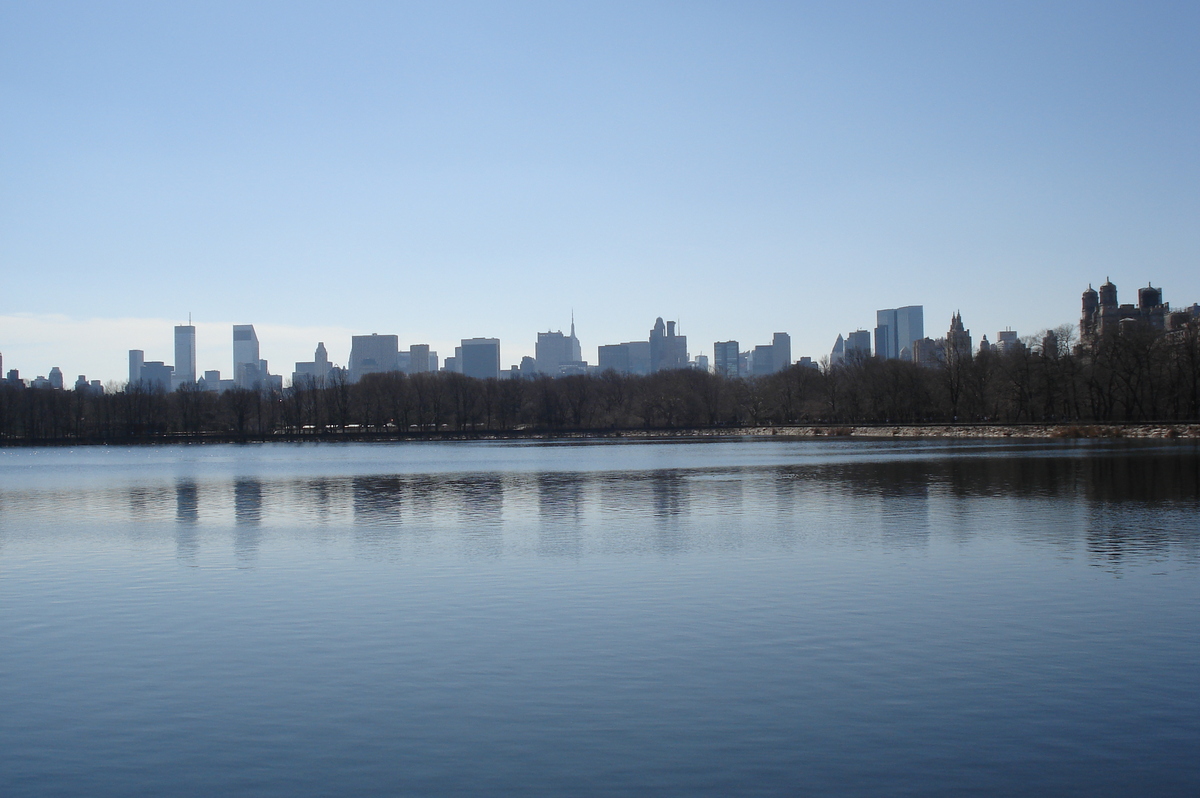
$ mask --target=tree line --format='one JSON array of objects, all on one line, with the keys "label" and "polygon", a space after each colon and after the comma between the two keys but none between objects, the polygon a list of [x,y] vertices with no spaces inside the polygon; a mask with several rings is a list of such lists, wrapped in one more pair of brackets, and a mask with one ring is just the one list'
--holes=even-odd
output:
[{"label": "tree line", "polygon": [[480,380],[453,373],[372,373],[353,385],[337,377],[321,384],[303,383],[279,391],[231,390],[219,394],[184,385],[172,393],[135,387],[108,393],[38,389],[8,384],[0,388],[0,440],[15,442],[65,441],[130,441],[164,438],[258,438],[275,436],[428,435],[531,431],[608,431],[646,429],[729,428],[782,424],[845,424],[1200,421],[1200,327],[1194,325],[1167,335],[1142,326],[1107,335],[1085,347],[1070,347],[1071,327],[1058,329],[1059,349],[1045,352],[1032,341],[1007,352],[988,351],[948,359],[934,366],[863,356],[817,369],[796,365],[776,374],[750,378],[729,378],[697,370],[671,370],[640,377],[613,372],[552,378]]}]

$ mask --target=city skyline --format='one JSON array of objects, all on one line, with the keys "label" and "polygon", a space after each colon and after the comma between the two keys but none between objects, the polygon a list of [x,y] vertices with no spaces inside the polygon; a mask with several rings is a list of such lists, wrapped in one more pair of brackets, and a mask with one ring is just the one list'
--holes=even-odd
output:
[{"label": "city skyline", "polygon": [[504,341],[503,368],[534,354],[531,330],[561,329],[572,307],[589,344],[639,339],[646,320],[667,312],[692,341],[768,341],[775,330],[789,330],[796,355],[825,356],[836,334],[875,327],[874,310],[920,304],[937,327],[959,310],[975,330],[1037,330],[1078,320],[1077,287],[1103,274],[1124,287],[1152,280],[1177,298],[1200,297],[1200,164],[1194,143],[1200,124],[1200,10],[1193,4],[756,5],[552,7],[529,4],[353,7],[128,4],[64,13],[36,3],[0,8],[0,90],[9,111],[0,127],[3,288],[0,294],[0,353],[24,374],[45,373],[52,365],[117,381],[127,370],[122,351],[142,345],[150,362],[174,359],[154,330],[196,321],[197,369],[233,370],[219,330],[252,321],[275,363],[308,361],[318,340],[343,364],[351,336],[385,331],[449,354],[463,337],[492,336]]},{"label": "city skyline", "polygon": [[[596,359],[585,358],[572,313],[569,336],[561,331],[536,332],[535,357],[505,358],[499,338],[464,338],[443,358],[427,343],[410,342],[404,350],[399,335],[374,333],[351,336],[349,357],[344,363],[330,357],[325,341],[317,342],[312,360],[295,361],[292,372],[281,366],[271,373],[253,324],[231,325],[233,370],[204,369],[202,377],[197,373],[196,328],[193,324],[174,326],[175,365],[146,358],[146,349],[127,350],[128,385],[143,383],[169,390],[198,382],[208,389],[271,387],[278,389],[307,380],[319,384],[337,367],[351,384],[372,373],[450,371],[480,378],[554,376],[602,372],[609,369],[633,375],[678,368],[698,368],[731,377],[767,376],[796,364],[816,367],[841,365],[860,355],[934,365],[949,357],[969,355],[973,350],[971,332],[965,329],[961,310],[952,313],[946,335],[932,338],[924,334],[924,307],[919,305],[875,311],[877,327],[838,334],[828,354],[810,355],[793,354],[789,332],[774,331],[769,344],[748,343],[744,350],[737,340],[713,341],[711,359],[701,344],[693,351],[678,324],[657,317],[645,340],[595,345]],[[1153,282],[1137,289],[1137,303],[1121,303],[1117,287],[1108,277],[1097,293],[1092,284],[1081,294],[1082,315],[1079,323],[1037,328],[1022,335],[1010,327],[997,332],[991,342],[983,331],[978,350],[993,348],[1003,351],[1020,346],[1058,348],[1059,342],[1086,344],[1109,327],[1114,331],[1133,321],[1149,322],[1159,329],[1172,329],[1200,316],[1200,303],[1170,302]],[[63,369],[55,364],[47,375],[24,374],[19,377],[29,384],[65,388]],[[81,372],[75,387],[120,386],[120,381],[93,379]],[[0,351],[0,375],[21,374],[18,367],[6,372]],[[1064,327],[1072,331],[1062,338]]]}]

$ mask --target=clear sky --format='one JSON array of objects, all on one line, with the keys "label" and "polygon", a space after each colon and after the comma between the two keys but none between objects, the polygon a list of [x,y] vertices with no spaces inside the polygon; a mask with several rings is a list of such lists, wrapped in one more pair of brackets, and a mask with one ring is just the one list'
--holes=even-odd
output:
[{"label": "clear sky", "polygon": [[597,345],[645,338],[656,316],[679,320],[694,356],[731,337],[748,348],[790,331],[794,357],[827,355],[837,334],[873,326],[875,309],[922,303],[927,335],[942,335],[956,309],[976,338],[1010,326],[1023,334],[1078,320],[1080,291],[1111,276],[1127,302],[1150,280],[1177,306],[1200,301],[1200,3],[1085,2],[369,3],[77,3],[0,1],[0,345],[5,369],[124,380],[127,349],[172,362],[172,324],[197,320],[200,368],[231,369],[230,324],[254,323],[273,372],[287,374],[324,339],[334,362],[346,363],[351,333],[396,333],[402,344],[428,342],[445,357],[460,337],[499,336],[505,368],[532,351],[537,330],[567,328],[573,308],[585,358],[595,363]]}]

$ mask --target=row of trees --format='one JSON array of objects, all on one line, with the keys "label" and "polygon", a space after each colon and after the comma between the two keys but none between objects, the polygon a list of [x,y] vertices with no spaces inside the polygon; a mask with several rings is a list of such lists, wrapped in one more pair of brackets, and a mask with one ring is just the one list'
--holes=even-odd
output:
[{"label": "row of trees", "polygon": [[796,366],[766,377],[732,379],[694,370],[666,371],[647,376],[607,374],[526,380],[479,380],[452,373],[370,375],[356,384],[297,385],[281,391],[232,390],[220,395],[185,386],[172,393],[134,389],[103,394],[6,386],[0,390],[0,439],[28,441],[59,440],[129,440],[176,436],[256,437],[279,435],[362,434],[430,434],[473,431],[661,429],[807,423],[840,424],[959,422],[1083,422],[1200,420],[1200,330],[1195,325],[1167,336],[1145,327],[1107,336],[1086,347],[1070,347],[1071,328],[1058,329],[1059,351],[1044,352],[1031,343],[1006,353],[984,352],[931,366],[868,357],[818,369]]}]

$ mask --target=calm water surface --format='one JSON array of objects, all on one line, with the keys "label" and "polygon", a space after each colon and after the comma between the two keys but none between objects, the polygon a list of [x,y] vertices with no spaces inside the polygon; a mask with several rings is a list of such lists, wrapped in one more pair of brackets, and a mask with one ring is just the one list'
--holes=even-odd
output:
[{"label": "calm water surface", "polygon": [[1200,449],[1189,443],[755,442],[337,444],[0,450],[0,795],[962,795],[1200,795]]}]

